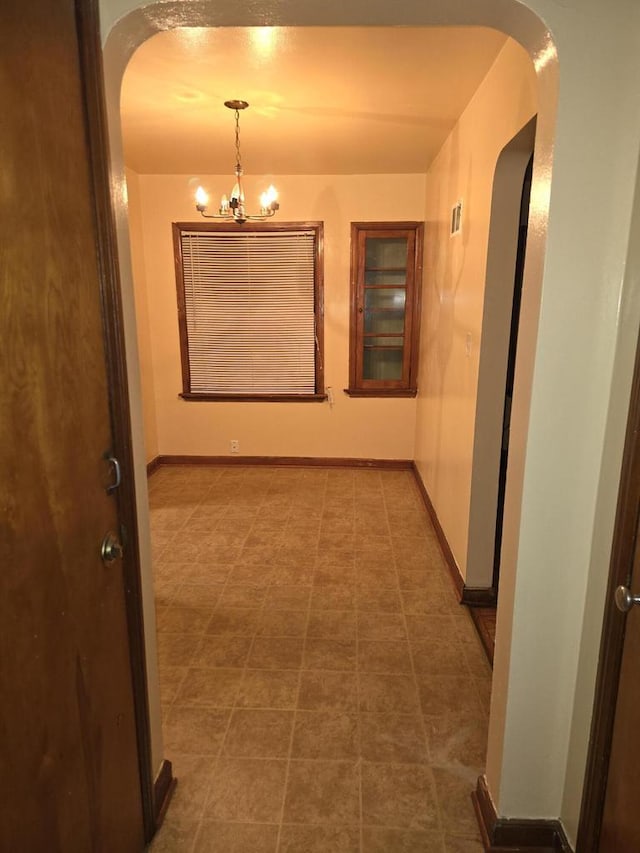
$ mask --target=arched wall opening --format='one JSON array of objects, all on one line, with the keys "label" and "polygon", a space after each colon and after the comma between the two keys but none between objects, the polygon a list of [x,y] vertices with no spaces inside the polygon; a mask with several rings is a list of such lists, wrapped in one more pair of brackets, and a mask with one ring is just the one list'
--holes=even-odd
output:
[{"label": "arched wall opening", "polygon": [[[119,97],[122,78],[128,62],[135,49],[152,35],[164,29],[179,26],[194,26],[257,25],[258,20],[248,20],[245,14],[240,21],[236,13],[230,20],[229,10],[214,13],[196,5],[175,7],[164,4],[152,4],[137,12],[133,12],[113,30],[105,47],[105,72],[109,113],[110,138],[114,184],[121,199],[125,200],[126,192],[119,110]],[[125,312],[131,309],[132,328],[129,336],[128,360],[130,368],[131,397],[139,397],[139,379],[134,351],[135,323],[127,214],[125,204],[116,208]],[[539,158],[546,156],[547,166],[551,161],[555,98],[544,105],[540,104],[540,127]],[[147,515],[146,485],[141,414],[138,424],[134,424],[134,432],[137,436],[136,471],[140,514]],[[553,51],[549,36],[539,20],[527,10],[522,7],[523,19],[521,25],[522,31],[536,29],[536,54],[548,56]],[[547,213],[548,193],[538,190],[538,198],[541,202],[531,214],[537,218],[538,251],[541,257],[544,251],[545,223]],[[481,23],[486,26],[488,21],[470,20],[463,14],[453,21],[447,16],[426,15],[421,24]],[[533,351],[529,351],[528,381],[521,381],[519,403],[525,410],[528,406],[533,358]],[[149,612],[147,622],[149,660],[155,661],[154,634],[152,622],[153,616]],[[152,753],[157,767],[162,758],[161,736],[158,729],[154,739]],[[533,298],[529,314],[523,322],[536,324],[538,305]],[[142,556],[143,570],[146,563],[148,582],[145,586],[151,598],[150,556]],[[546,77],[557,71],[553,63],[545,61],[542,70]],[[548,129],[546,150],[541,137],[546,125]],[[514,516],[517,516],[517,498],[514,494]],[[151,668],[150,681],[157,679],[157,674]],[[526,429],[521,441],[522,448],[526,443]],[[553,84],[549,85],[549,92],[555,95]],[[112,99],[111,94],[117,94],[117,102]],[[365,23],[352,19],[349,23]],[[373,23],[367,15],[366,23]],[[388,23],[386,19],[375,23]],[[538,281],[538,293],[542,282]],[[541,188],[545,181],[542,177]]]},{"label": "arched wall opening", "polygon": [[[624,312],[617,313],[624,291],[624,259],[631,204],[629,171],[636,169],[640,116],[633,98],[637,51],[625,15],[614,20],[594,2],[588,2],[588,13],[547,7],[541,0],[528,0],[530,8],[515,0],[427,4],[409,0],[391,5],[384,2],[278,4],[265,0],[245,9],[231,3],[152,3],[141,7],[138,0],[102,0],[105,76],[109,114],[115,212],[118,228],[131,394],[135,400],[138,380],[124,175],[118,112],[120,85],[126,64],[137,46],[156,32],[176,26],[481,25],[503,30],[526,48],[536,68],[539,107],[527,263],[512,426],[513,434],[506,512],[501,607],[514,621],[510,641],[500,642],[496,655],[487,776],[500,815],[557,817],[564,807],[570,824],[576,816],[566,789],[579,790],[588,732],[570,736],[577,673],[593,656],[594,638],[579,648],[583,608],[567,613],[558,603],[576,597],[581,600],[594,569],[591,556],[610,546],[618,472],[601,472],[603,450],[620,463],[623,430],[617,418],[606,431],[609,402],[620,412],[627,405],[632,363],[629,339],[636,336],[640,302],[627,296]],[[139,404],[132,414],[140,508],[144,528],[146,487]],[[554,173],[551,226],[545,260],[558,89],[557,42],[560,46],[563,72]],[[602,120],[595,129],[575,99],[586,87]],[[571,356],[558,362],[577,303],[581,307]],[[584,188],[587,172],[589,202],[568,225],[577,189]],[[534,643],[537,607],[546,606],[547,632]],[[577,226],[594,238],[576,248],[567,238]],[[602,149],[610,152],[614,166],[598,172]],[[625,136],[618,132],[623,112],[631,129]],[[149,571],[148,546],[142,545],[143,570]],[[556,583],[556,599],[548,601],[550,583]],[[607,296],[603,283],[613,278],[615,285]],[[590,701],[588,671],[582,693]],[[613,383],[612,372],[615,357],[619,371]],[[573,778],[565,779],[569,759]],[[580,283],[566,280],[570,270]],[[598,80],[592,75],[599,56]],[[628,15],[638,15],[629,2]]]},{"label": "arched wall opening", "polygon": [[503,416],[510,330],[518,240],[520,208],[524,175],[534,150],[535,132],[535,119],[531,119],[503,149],[496,165],[493,183],[487,261],[473,452],[473,469],[470,495],[468,557],[466,570],[465,585],[471,588],[488,588],[492,586]]}]

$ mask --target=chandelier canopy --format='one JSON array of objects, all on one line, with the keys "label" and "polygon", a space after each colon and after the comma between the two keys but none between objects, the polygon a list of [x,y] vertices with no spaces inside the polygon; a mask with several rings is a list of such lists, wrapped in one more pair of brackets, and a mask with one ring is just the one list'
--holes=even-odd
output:
[{"label": "chandelier canopy", "polygon": [[240,111],[249,108],[248,102],[241,100],[230,100],[224,102],[224,106],[235,111],[235,142],[236,152],[235,183],[229,197],[222,195],[218,213],[207,213],[209,197],[203,187],[199,186],[195,194],[196,208],[203,217],[231,221],[241,224],[249,220],[264,220],[273,216],[279,207],[277,190],[271,185],[260,197],[260,214],[247,215],[245,208],[245,196],[242,184],[243,169],[241,161],[240,144]]}]

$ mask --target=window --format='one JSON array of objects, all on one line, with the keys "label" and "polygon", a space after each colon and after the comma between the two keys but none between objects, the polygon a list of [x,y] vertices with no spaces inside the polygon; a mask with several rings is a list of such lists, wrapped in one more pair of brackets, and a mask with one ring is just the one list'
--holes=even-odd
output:
[{"label": "window", "polygon": [[350,335],[350,383],[347,393],[353,396],[415,396],[416,392],[419,333],[423,224],[416,222],[365,223],[351,223],[351,312]]},{"label": "window", "polygon": [[322,223],[257,224],[215,223],[173,223],[183,387],[182,397],[189,400],[229,400],[310,401],[324,399],[322,333]]}]

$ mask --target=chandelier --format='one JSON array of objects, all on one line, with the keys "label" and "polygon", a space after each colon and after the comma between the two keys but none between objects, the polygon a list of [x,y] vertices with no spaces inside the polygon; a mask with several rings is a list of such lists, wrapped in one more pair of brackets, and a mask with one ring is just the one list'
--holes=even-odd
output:
[{"label": "chandelier", "polygon": [[241,100],[230,100],[223,103],[226,107],[235,111],[235,132],[236,164],[235,173],[236,181],[229,197],[224,194],[221,198],[218,213],[207,213],[209,198],[203,187],[199,186],[195,194],[196,208],[203,217],[231,221],[241,224],[249,220],[264,220],[274,215],[279,208],[277,192],[272,184],[260,197],[260,214],[248,215],[245,210],[245,197],[242,182],[243,171],[241,162],[240,143],[240,111],[245,110],[249,106],[248,102]]}]

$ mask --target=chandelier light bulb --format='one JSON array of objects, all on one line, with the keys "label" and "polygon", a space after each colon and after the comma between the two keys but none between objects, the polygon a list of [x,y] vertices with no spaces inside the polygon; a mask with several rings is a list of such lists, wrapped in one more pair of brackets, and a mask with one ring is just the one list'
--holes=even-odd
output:
[{"label": "chandelier light bulb", "polygon": [[196,207],[201,213],[205,210],[208,204],[209,198],[207,193],[202,186],[198,186],[195,195],[196,203]]}]

